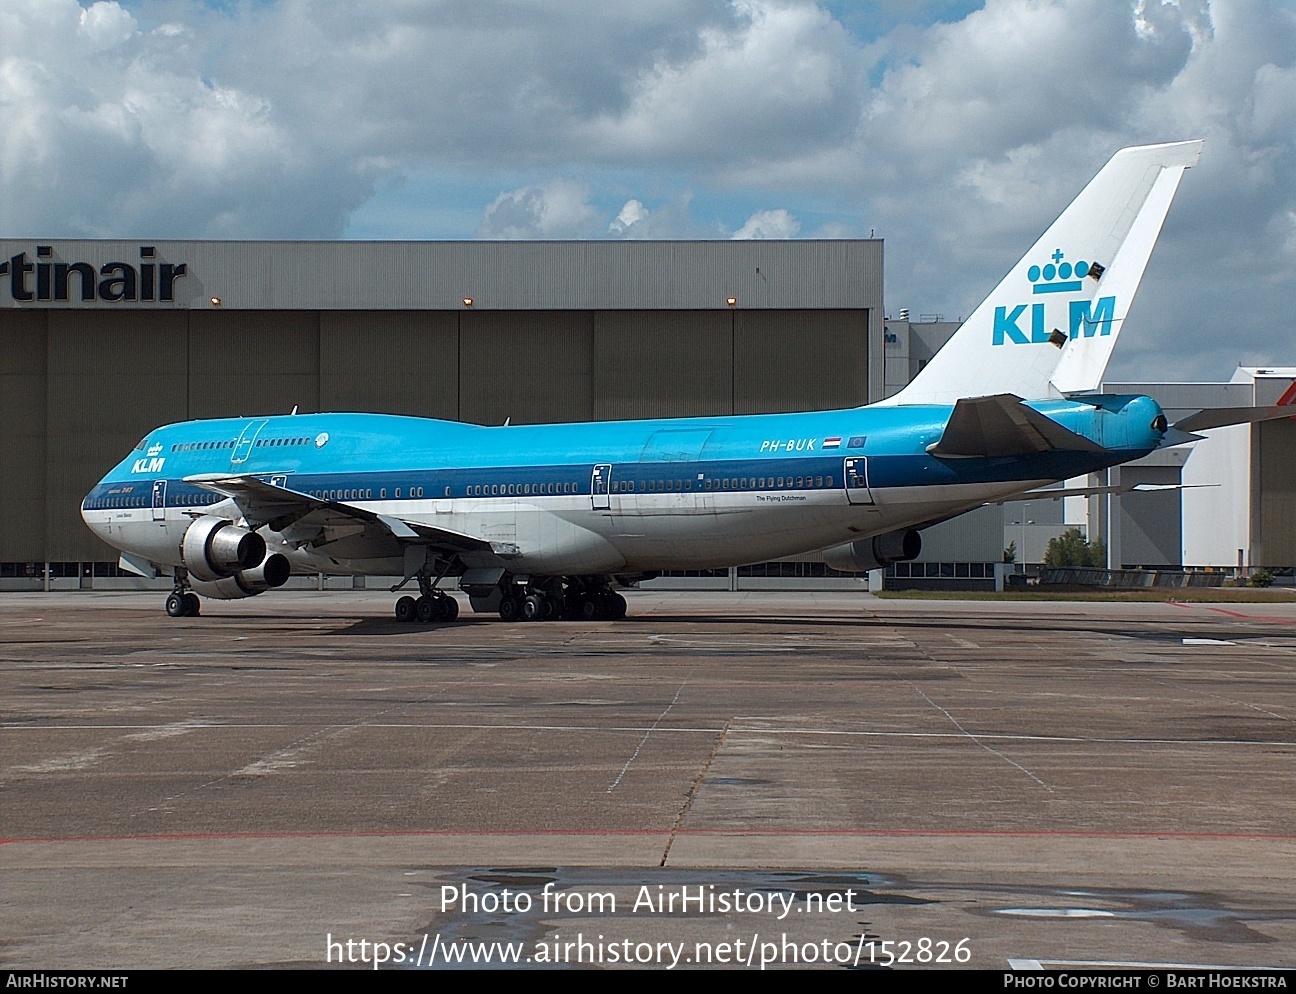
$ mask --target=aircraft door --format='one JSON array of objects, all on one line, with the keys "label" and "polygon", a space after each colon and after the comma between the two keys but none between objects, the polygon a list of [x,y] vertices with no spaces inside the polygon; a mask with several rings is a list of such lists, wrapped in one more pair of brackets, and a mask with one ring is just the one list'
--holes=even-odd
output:
[{"label": "aircraft door", "polygon": [[165,520],[165,513],[167,480],[158,480],[153,482],[151,502],[152,514],[152,520],[157,521]]},{"label": "aircraft door", "polygon": [[610,510],[610,481],[612,469],[611,464],[598,464],[593,467],[591,483],[592,506],[593,510]]},{"label": "aircraft door", "polygon": [[874,505],[874,500],[868,482],[867,457],[845,457],[843,477],[848,503],[859,505]]},{"label": "aircraft door", "polygon": [[251,421],[246,425],[237,442],[230,459],[231,465],[238,465],[246,462],[250,455],[256,439],[260,432],[269,421],[263,419],[256,421]]}]

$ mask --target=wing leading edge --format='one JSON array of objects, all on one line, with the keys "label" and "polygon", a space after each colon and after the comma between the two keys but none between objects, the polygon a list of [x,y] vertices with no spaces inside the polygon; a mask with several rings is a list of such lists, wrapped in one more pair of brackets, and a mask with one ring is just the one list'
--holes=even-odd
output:
[{"label": "wing leading edge", "polygon": [[324,545],[342,538],[366,539],[377,545],[423,545],[447,554],[492,550],[491,543],[470,535],[374,512],[346,503],[318,498],[282,487],[253,476],[192,476],[184,481],[232,498],[251,528],[269,527],[294,544]]}]

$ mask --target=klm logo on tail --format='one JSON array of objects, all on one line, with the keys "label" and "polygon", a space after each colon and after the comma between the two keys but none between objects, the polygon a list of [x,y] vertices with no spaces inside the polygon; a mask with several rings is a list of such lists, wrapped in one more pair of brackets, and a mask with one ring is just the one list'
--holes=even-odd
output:
[{"label": "klm logo on tail", "polygon": [[[994,310],[992,346],[1006,345],[1046,344],[1053,341],[1053,331],[1046,320],[1046,301],[1019,304],[1013,307],[997,306]],[[1031,265],[1026,273],[1034,296],[1081,291],[1085,276],[1099,277],[1103,268],[1083,260],[1073,263],[1066,261],[1062,249],[1056,249],[1045,266]],[[1095,300],[1073,300],[1069,302],[1068,326],[1070,339],[1111,335],[1115,311],[1115,296],[1106,296]],[[1029,308],[1028,330],[1021,323]]]}]

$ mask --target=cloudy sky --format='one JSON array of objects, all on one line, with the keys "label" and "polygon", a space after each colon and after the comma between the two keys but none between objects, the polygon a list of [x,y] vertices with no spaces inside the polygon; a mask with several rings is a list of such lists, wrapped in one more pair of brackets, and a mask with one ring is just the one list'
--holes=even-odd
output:
[{"label": "cloudy sky", "polygon": [[1110,372],[1119,377],[1221,379],[1239,362],[1296,364],[1296,5],[1288,0],[920,0],[385,0],[362,4],[338,0],[0,0],[0,232],[7,236],[296,239],[647,238],[885,238],[887,309],[965,316],[1115,149],[1129,144],[1204,137],[1202,163],[1186,175]]}]

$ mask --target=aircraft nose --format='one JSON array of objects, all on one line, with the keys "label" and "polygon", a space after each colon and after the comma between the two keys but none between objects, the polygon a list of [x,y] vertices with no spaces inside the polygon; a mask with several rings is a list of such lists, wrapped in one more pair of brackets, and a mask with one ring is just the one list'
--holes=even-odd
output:
[{"label": "aircraft nose", "polygon": [[101,489],[102,481],[101,483],[89,492],[83,500],[81,506],[81,515],[84,522],[89,529],[101,538],[106,535],[106,523],[102,520],[102,516],[92,513],[97,509],[99,502],[97,495]]}]

